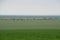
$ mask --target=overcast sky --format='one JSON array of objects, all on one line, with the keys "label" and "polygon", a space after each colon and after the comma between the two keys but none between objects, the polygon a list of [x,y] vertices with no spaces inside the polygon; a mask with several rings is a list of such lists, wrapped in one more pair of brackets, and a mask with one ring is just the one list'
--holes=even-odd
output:
[{"label": "overcast sky", "polygon": [[0,0],[0,15],[60,15],[60,0]]}]

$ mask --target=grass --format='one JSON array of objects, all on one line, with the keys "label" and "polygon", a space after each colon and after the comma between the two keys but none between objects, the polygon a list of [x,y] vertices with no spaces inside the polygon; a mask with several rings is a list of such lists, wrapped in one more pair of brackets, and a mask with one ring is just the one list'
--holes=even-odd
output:
[{"label": "grass", "polygon": [[12,20],[0,20],[0,29],[60,29],[60,19],[59,21],[57,20],[39,20],[41,21],[37,20],[33,21],[29,20],[14,20],[16,21]]},{"label": "grass", "polygon": [[60,30],[0,30],[0,40],[60,40]]},{"label": "grass", "polygon": [[30,21],[32,20],[0,20],[0,40],[60,40],[60,20],[43,20],[37,21],[39,20],[32,21],[34,20]]}]

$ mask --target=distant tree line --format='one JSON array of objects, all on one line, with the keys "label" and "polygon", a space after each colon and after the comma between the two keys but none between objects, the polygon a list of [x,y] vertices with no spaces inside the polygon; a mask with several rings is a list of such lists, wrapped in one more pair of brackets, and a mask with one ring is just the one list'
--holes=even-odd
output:
[{"label": "distant tree line", "polygon": [[0,18],[0,20],[51,20],[53,18]]}]

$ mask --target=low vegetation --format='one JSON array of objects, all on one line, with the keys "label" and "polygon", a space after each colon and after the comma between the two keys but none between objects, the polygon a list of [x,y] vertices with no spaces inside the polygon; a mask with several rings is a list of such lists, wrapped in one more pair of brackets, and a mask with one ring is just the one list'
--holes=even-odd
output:
[{"label": "low vegetation", "polygon": [[0,30],[0,40],[60,40],[60,30]]},{"label": "low vegetation", "polygon": [[35,21],[31,20],[0,20],[0,40],[60,40],[60,20],[33,20]]}]

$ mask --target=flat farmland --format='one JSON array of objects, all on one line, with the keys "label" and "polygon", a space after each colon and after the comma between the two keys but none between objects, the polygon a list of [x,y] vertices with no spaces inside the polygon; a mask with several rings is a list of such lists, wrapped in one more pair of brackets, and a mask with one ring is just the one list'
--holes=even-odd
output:
[{"label": "flat farmland", "polygon": [[0,20],[0,29],[60,29],[60,20]]},{"label": "flat farmland", "polygon": [[60,40],[60,20],[0,20],[0,40]]},{"label": "flat farmland", "polygon": [[34,29],[36,30],[0,30],[0,40],[60,40],[60,30],[38,30]]}]

